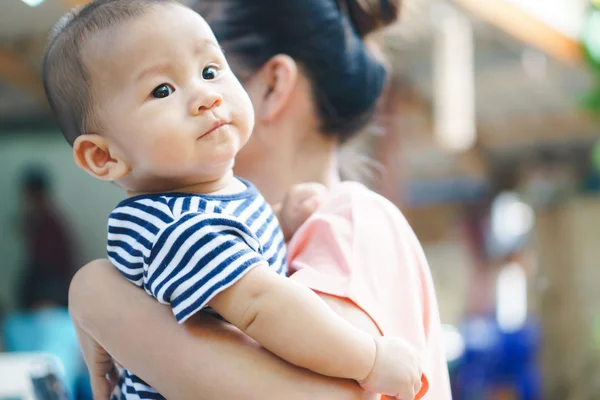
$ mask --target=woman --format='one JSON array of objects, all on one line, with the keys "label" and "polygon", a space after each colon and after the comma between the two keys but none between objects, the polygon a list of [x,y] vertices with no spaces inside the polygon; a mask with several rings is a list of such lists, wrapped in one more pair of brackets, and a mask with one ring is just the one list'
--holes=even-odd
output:
[{"label": "woman", "polygon": [[[298,231],[288,247],[292,277],[319,293],[335,312],[371,334],[403,336],[419,349],[430,388],[425,399],[449,400],[448,377],[440,347],[441,335],[438,311],[430,273],[419,243],[396,207],[359,184],[339,183],[335,154],[337,146],[359,131],[370,119],[385,82],[385,69],[367,50],[361,37],[395,20],[399,5],[394,1],[275,0],[197,0],[193,7],[209,21],[234,70],[250,95],[257,116],[252,139],[236,159],[236,173],[256,184],[270,204],[278,204],[292,185],[308,182],[320,182],[331,189],[318,211]],[[262,399],[358,399],[366,396],[355,383],[322,377],[289,365],[262,349],[234,328],[203,314],[184,326],[178,325],[169,310],[152,300],[142,291],[128,284],[105,259],[85,266],[72,281],[70,305],[91,374],[96,398],[107,398],[110,386],[103,377],[114,365],[108,353],[170,399],[213,399],[217,398]]]}]

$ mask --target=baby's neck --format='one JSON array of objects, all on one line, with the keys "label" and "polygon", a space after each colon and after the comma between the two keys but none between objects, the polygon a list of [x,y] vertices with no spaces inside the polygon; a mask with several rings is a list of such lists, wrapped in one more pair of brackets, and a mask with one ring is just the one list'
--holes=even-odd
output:
[{"label": "baby's neck", "polygon": [[146,194],[165,193],[174,192],[179,193],[202,194],[233,194],[242,192],[246,189],[246,185],[234,176],[232,170],[229,173],[215,180],[200,182],[184,186],[176,187],[171,187],[165,190],[153,190],[131,191],[127,191],[128,197],[132,197]]}]

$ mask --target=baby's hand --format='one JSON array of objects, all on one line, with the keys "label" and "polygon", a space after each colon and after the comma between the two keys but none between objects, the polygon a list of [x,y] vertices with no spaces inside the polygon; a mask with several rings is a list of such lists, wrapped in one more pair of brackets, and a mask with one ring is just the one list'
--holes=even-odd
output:
[{"label": "baby's hand", "polygon": [[382,394],[398,399],[405,400],[413,400],[419,392],[421,388],[421,380],[422,372],[418,355],[411,345],[403,339],[392,337],[382,337],[376,339],[377,343],[377,352],[375,362],[371,372],[367,378],[360,382],[361,387],[370,392]]},{"label": "baby's hand", "polygon": [[282,203],[278,206],[274,207],[282,229],[286,242],[290,239],[300,227],[320,205],[322,200],[326,194],[327,188],[323,185],[316,183],[305,183],[294,185],[288,192]]}]

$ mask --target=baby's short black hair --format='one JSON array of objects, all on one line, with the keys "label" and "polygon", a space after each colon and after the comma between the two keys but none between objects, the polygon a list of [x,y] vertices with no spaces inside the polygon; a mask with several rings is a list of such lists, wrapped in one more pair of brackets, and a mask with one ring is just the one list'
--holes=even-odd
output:
[{"label": "baby's short black hair", "polygon": [[93,0],[84,7],[75,9],[61,18],[51,31],[42,64],[42,76],[45,92],[60,128],[68,142],[72,145],[77,137],[87,132],[90,126],[97,126],[94,110],[94,98],[91,88],[89,74],[82,58],[82,50],[89,38],[96,32],[110,28],[144,14],[154,6],[166,4],[180,4],[173,0]]}]

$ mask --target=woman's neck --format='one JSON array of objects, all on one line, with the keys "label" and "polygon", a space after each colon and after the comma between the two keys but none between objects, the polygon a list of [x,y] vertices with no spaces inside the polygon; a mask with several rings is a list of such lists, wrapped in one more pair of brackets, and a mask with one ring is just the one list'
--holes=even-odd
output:
[{"label": "woman's neck", "polygon": [[277,202],[281,201],[289,189],[294,185],[309,182],[321,183],[329,188],[340,181],[337,158],[336,154],[337,144],[333,139],[323,137],[319,132],[317,137],[312,137],[313,140],[306,140],[301,144],[296,144],[294,152],[287,158],[287,162],[282,166],[278,181],[270,187],[278,193],[274,193],[270,196],[272,202]]},{"label": "woman's neck", "polygon": [[328,187],[334,185],[340,181],[337,158],[335,148],[326,151],[320,152],[301,153],[296,155],[291,169],[290,180],[290,185],[307,182],[313,182],[320,183]]}]

